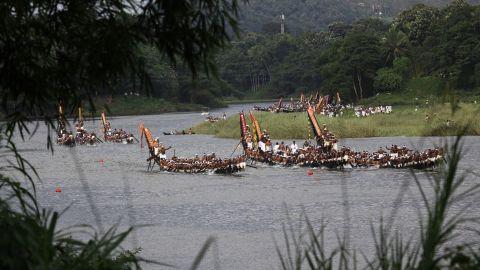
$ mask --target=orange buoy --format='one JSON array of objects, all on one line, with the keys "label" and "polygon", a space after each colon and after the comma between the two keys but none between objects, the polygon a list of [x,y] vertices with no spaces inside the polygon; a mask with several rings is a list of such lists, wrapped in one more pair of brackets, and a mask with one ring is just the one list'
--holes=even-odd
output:
[{"label": "orange buoy", "polygon": [[312,176],[314,174],[313,171],[314,170],[307,170],[307,175]]},{"label": "orange buoy", "polygon": [[56,193],[61,193],[62,191],[60,187],[56,187],[55,190]]}]

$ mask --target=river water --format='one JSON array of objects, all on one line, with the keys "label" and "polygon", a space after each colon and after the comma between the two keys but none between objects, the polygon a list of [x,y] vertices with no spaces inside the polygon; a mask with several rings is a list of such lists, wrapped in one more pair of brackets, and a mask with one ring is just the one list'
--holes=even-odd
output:
[{"label": "river water", "polygon": [[[323,219],[327,223],[326,246],[336,245],[336,233],[349,236],[351,246],[360,248],[368,254],[372,249],[371,225],[378,226],[382,214],[386,221],[395,212],[392,231],[400,230],[410,236],[418,229],[418,209],[422,208],[422,203],[410,171],[389,169],[379,170],[373,169],[334,171],[315,169],[313,175],[309,176],[306,168],[279,168],[259,166],[233,176],[172,174],[158,171],[146,172],[147,151],[138,145],[104,144],[71,148],[56,146],[53,156],[46,148],[46,128],[40,127],[35,136],[26,142],[18,144],[22,153],[36,168],[43,182],[37,184],[37,193],[42,206],[59,211],[65,210],[60,225],[64,227],[85,223],[106,228],[117,225],[120,231],[130,226],[137,227],[124,244],[125,248],[142,247],[141,257],[175,265],[182,269],[188,268],[206,239],[212,235],[217,240],[202,262],[201,269],[279,269],[279,262],[275,249],[274,239],[283,246],[282,223],[292,220],[297,225],[300,213],[306,213],[314,225],[318,226]],[[137,126],[141,121],[156,135],[174,129],[185,129],[205,119],[199,113],[177,113],[157,115],[120,117],[110,119],[112,126],[137,133]],[[202,135],[184,136],[161,136],[160,140],[165,144],[173,146],[178,157],[214,152],[219,156],[230,156],[238,140],[216,138]],[[353,147],[357,150],[372,150],[392,144],[406,145],[412,148],[427,148],[446,140],[437,138],[397,138],[343,139],[340,144]],[[480,175],[478,164],[480,157],[480,137],[466,137],[465,142],[466,153],[462,163],[462,169],[472,169],[474,174]],[[220,116],[224,111],[230,116],[243,109],[248,110],[253,105],[235,105],[212,113]],[[480,202],[478,196],[453,207],[457,209],[472,202],[472,211],[478,212]],[[427,177],[437,173],[414,172],[423,184],[427,185]],[[86,129],[99,131],[100,121],[86,123]],[[470,175],[465,185],[470,186],[478,182],[478,177]],[[163,269],[159,266],[147,264],[145,269]],[[57,187],[62,189],[61,193],[54,192]]]}]

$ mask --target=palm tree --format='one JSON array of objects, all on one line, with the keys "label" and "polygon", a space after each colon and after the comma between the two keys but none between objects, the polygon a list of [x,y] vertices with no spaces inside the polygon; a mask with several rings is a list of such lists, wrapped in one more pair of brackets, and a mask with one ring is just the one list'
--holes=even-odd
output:
[{"label": "palm tree", "polygon": [[399,30],[390,30],[383,39],[383,44],[386,49],[386,64],[393,60],[406,54],[407,51],[410,44],[408,37],[406,34]]}]

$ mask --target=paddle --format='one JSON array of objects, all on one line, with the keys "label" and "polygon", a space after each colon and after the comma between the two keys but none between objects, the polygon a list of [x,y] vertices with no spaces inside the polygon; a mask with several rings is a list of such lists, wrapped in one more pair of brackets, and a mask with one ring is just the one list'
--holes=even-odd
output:
[{"label": "paddle", "polygon": [[231,158],[235,152],[238,148],[238,147],[241,143],[243,141],[240,140],[238,144],[237,144],[235,148],[231,154],[229,158]]}]

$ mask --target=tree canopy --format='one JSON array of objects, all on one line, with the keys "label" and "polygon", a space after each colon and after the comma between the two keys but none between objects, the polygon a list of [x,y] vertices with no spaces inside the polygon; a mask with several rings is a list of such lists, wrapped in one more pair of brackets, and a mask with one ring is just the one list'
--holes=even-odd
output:
[{"label": "tree canopy", "polygon": [[213,53],[227,44],[231,37],[231,33],[237,30],[238,0],[179,0],[174,1],[160,0],[139,1],[131,0],[92,0],[76,1],[54,0],[5,0],[0,3],[0,88],[2,96],[2,113],[7,117],[10,131],[15,124],[32,118],[41,119],[51,123],[57,103],[61,100],[67,109],[72,109],[99,92],[113,92],[118,86],[126,81],[133,81],[143,88],[151,86],[146,66],[154,67],[164,76],[169,76],[168,67],[148,62],[142,56],[142,46],[150,46],[159,52],[154,58],[162,58],[171,65],[179,63],[185,66],[192,75],[197,75],[200,70],[207,72],[214,71]]}]

